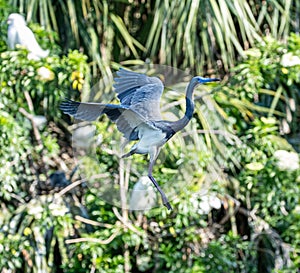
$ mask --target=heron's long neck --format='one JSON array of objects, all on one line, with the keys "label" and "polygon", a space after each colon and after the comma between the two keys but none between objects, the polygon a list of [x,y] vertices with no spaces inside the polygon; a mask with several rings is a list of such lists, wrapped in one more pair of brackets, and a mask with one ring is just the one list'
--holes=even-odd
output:
[{"label": "heron's long neck", "polygon": [[190,82],[187,88],[186,93],[186,108],[184,117],[175,122],[175,128],[174,128],[176,132],[182,129],[188,124],[191,119],[193,115],[194,110],[193,93],[195,88],[198,84],[198,80],[195,78],[193,78]]}]

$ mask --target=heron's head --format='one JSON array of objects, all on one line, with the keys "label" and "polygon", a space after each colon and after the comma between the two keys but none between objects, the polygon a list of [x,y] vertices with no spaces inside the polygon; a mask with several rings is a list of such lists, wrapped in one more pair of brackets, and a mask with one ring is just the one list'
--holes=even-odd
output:
[{"label": "heron's head", "polygon": [[217,78],[206,78],[198,76],[196,77],[195,77],[197,81],[199,84],[204,84],[206,83],[219,81],[221,80]]},{"label": "heron's head", "polygon": [[26,25],[26,22],[24,16],[21,15],[17,13],[13,13],[9,15],[7,20],[7,24],[10,25],[15,25],[13,26],[22,25]]}]

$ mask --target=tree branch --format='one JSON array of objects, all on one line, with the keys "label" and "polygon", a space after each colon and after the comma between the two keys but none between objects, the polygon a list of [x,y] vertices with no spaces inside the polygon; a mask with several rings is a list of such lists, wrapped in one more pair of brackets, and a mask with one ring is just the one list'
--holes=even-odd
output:
[{"label": "tree branch", "polygon": [[95,238],[83,238],[69,239],[64,242],[67,244],[76,243],[85,242],[89,242],[103,244],[108,244],[114,240],[120,232],[120,228],[118,228],[108,239],[104,240],[99,239]]}]

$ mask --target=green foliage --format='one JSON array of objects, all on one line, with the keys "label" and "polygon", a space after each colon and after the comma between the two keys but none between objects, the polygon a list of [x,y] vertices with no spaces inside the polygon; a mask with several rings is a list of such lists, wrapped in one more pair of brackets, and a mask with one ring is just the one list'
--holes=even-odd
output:
[{"label": "green foliage", "polygon": [[[180,200],[180,203],[174,202],[177,209],[172,213],[162,215],[161,209],[156,209],[146,212],[145,216],[149,219],[139,227],[128,222],[130,229],[119,232],[117,237],[110,243],[101,245],[97,244],[97,239],[102,238],[106,238],[116,231],[121,227],[118,221],[113,225],[105,229],[100,228],[92,234],[82,234],[83,238],[89,237],[92,242],[84,242],[77,245],[70,246],[75,252],[74,258],[68,264],[68,272],[83,272],[92,268],[96,268],[98,272],[123,272],[125,261],[123,255],[126,246],[131,255],[130,260],[131,272],[146,272],[156,270],[159,272],[243,272],[242,269],[251,268],[251,255],[253,255],[254,249],[249,242],[244,241],[240,238],[229,233],[218,238],[208,241],[209,236],[215,236],[210,231],[210,227],[207,223],[206,217],[199,214],[193,204],[189,200],[189,196]],[[103,216],[109,213],[109,206],[102,204],[106,207],[97,216],[98,223],[103,223]],[[133,221],[137,215],[131,214],[130,217]],[[241,254],[243,258],[236,258]],[[111,219],[111,223],[117,219]],[[78,269],[79,264],[82,269]]]},{"label": "green foliage", "polygon": [[0,156],[0,193],[1,207],[4,211],[0,215],[0,257],[0,270],[10,270],[14,272],[18,269],[24,272],[34,272],[31,270],[46,270],[50,272],[51,266],[57,257],[53,257],[59,255],[62,260],[66,258],[63,246],[64,235],[73,232],[71,218],[64,214],[69,211],[60,197],[55,201],[52,195],[38,197],[39,194],[49,191],[50,182],[48,177],[58,168],[54,162],[60,154],[60,148],[57,137],[60,132],[54,122],[59,123],[61,116],[61,112],[57,111],[59,103],[66,96],[76,98],[88,87],[89,69],[86,63],[86,56],[76,51],[71,51],[65,56],[58,56],[59,48],[48,39],[48,33],[36,26],[31,25],[42,46],[51,49],[51,56],[37,61],[27,59],[28,51],[22,48],[12,51],[6,51],[6,46],[2,47],[0,58],[0,94],[0,143],[1,147]]},{"label": "green foliage", "polygon": [[[297,111],[297,106],[300,102],[299,91],[300,93],[299,66],[300,68],[299,48],[300,40],[299,36],[292,34],[288,39],[287,43],[280,42],[274,39],[268,38],[262,43],[258,44],[258,47],[246,51],[247,57],[243,63],[235,68],[237,74],[234,78],[233,84],[237,86],[237,90],[242,98],[255,101],[258,105],[267,107],[268,111],[267,113],[269,117],[275,115],[282,119],[282,133],[298,133],[299,114]],[[245,84],[239,85],[240,81]]]},{"label": "green foliage", "polygon": [[[294,150],[285,140],[277,137],[272,122],[267,124],[260,121],[255,124],[253,128],[249,129],[241,139],[248,141],[248,145],[242,150],[237,151],[241,156],[240,160],[244,163],[244,168],[240,173],[238,179],[240,182],[239,189],[240,199],[249,204],[259,211],[261,216],[265,220],[271,225],[278,230],[282,222],[286,223],[285,229],[290,224],[286,222],[286,215],[291,213],[299,203],[299,192],[298,181],[300,176],[299,163],[297,168],[297,161],[293,160],[292,154],[287,153],[287,157],[277,159],[276,155],[276,151],[284,149]],[[279,160],[285,161],[286,169],[283,169],[283,163],[278,163]],[[295,187],[290,187],[291,183],[295,184]],[[294,153],[297,158],[298,156],[296,153]]]},{"label": "green foliage", "polygon": [[[299,248],[299,242],[296,234],[300,231],[295,224],[299,201],[299,157],[291,144],[299,149],[299,141],[294,141],[294,136],[299,134],[299,86],[299,36],[291,34],[287,44],[268,38],[262,43],[246,52],[247,58],[235,68],[235,73],[228,85],[224,87],[223,92],[215,95],[217,100],[232,119],[232,125],[237,131],[242,142],[239,149],[233,149],[232,152],[238,161],[242,163],[242,168],[236,168],[229,164],[225,164],[233,171],[234,176],[231,180],[231,193],[246,206],[249,211],[256,211],[257,216],[261,217],[267,224],[278,232],[283,240],[292,245],[293,266],[286,268],[287,272],[292,269],[299,267],[299,261],[295,256]],[[255,102],[254,106],[248,103]],[[241,117],[247,117],[242,121]]]},{"label": "green foliage", "polygon": [[[299,185],[300,169],[296,168],[298,155],[282,135],[285,120],[292,133],[298,133],[299,111],[299,36],[292,34],[287,39],[288,43],[280,42],[278,38],[286,38],[294,16],[288,9],[299,6],[298,2],[250,2],[178,1],[116,1],[72,2],[8,1],[20,7],[9,6],[0,0],[0,17],[5,18],[12,11],[26,12],[28,20],[39,18],[42,27],[32,22],[30,24],[43,48],[51,49],[50,57],[38,61],[28,60],[26,49],[20,48],[15,51],[6,51],[6,24],[1,24],[0,55],[0,201],[0,272],[23,272],[196,272],[261,272],[261,264],[267,264],[268,272],[294,272],[300,267],[299,252]],[[245,57],[233,72],[230,80],[213,91],[213,97],[204,96],[200,89],[195,91],[196,105],[194,117],[182,134],[174,137],[164,148],[153,173],[167,194],[174,197],[172,204],[174,210],[170,212],[161,207],[142,212],[118,208],[126,205],[120,190],[129,191],[147,170],[145,156],[135,156],[131,159],[119,159],[121,135],[106,117],[96,124],[94,158],[78,152],[77,157],[83,179],[74,174],[72,185],[67,178],[60,184],[54,185],[50,175],[62,169],[69,174],[74,167],[73,152],[70,142],[71,130],[78,125],[68,126],[70,120],[57,109],[62,98],[84,99],[90,95],[89,86],[93,75],[99,77],[98,72],[111,78],[111,65],[116,68],[124,60],[123,64],[140,63],[139,56],[201,72],[220,69],[229,69],[236,61],[239,54]],[[168,91],[163,102],[165,115],[182,116],[182,96]],[[91,62],[89,67],[86,55],[68,48],[83,46]],[[213,196],[221,205],[213,207],[209,204],[208,196]],[[175,99],[179,101],[174,112],[168,111]],[[260,37],[264,32],[270,32],[275,39]],[[101,90],[96,94],[98,98],[109,94]],[[63,50],[55,44],[59,35]],[[251,45],[255,47],[244,52]]]},{"label": "green foliage", "polygon": [[22,239],[22,236],[14,234],[15,235],[7,235],[5,236],[1,231],[0,236],[0,252],[1,256],[0,265],[1,268],[6,268],[9,270],[13,270],[18,269],[22,267],[22,251],[24,252],[25,251],[29,248],[29,244],[24,243],[25,239]]},{"label": "green foliage", "polygon": [[63,242],[65,235],[69,233],[74,232],[71,224],[72,222],[69,216],[67,207],[64,205],[62,200],[58,198],[55,200],[52,195],[46,196],[45,195],[40,198],[33,199],[25,204],[20,205],[17,210],[4,216],[5,222],[2,224],[1,229],[3,236],[0,240],[3,247],[1,256],[2,268],[7,268],[7,264],[11,270],[22,268],[28,272],[32,272],[30,268],[44,270],[50,272],[51,265],[55,267],[53,263],[53,255],[64,257],[63,248],[59,247]]},{"label": "green foliage", "polygon": [[[20,183],[27,181],[31,183],[34,181],[36,172],[40,174],[49,167],[47,162],[58,155],[59,149],[56,139],[51,136],[51,128],[45,126],[53,121],[58,121],[61,117],[61,112],[57,111],[61,99],[67,96],[72,97],[78,97],[80,90],[71,88],[78,79],[72,79],[74,73],[82,72],[80,73],[88,73],[88,68],[85,62],[85,57],[76,51],[70,52],[68,56],[60,57],[54,55],[44,60],[36,61],[27,59],[27,51],[23,49],[16,51],[8,51],[2,52],[0,57],[1,85],[0,110],[1,136],[1,166],[2,180],[0,181],[1,187],[1,191],[0,195],[6,199],[10,199],[9,192],[20,192],[22,196],[24,193]],[[46,166],[41,166],[39,162],[41,154],[44,158],[43,161]],[[38,170],[33,166],[35,161],[38,161]],[[65,90],[70,90],[69,96]],[[31,143],[35,143],[34,147]]]},{"label": "green foliage", "polygon": [[[1,187],[0,195],[2,199],[8,200],[12,199],[10,193],[18,191],[19,186],[18,183],[25,176],[29,180],[28,172],[29,166],[27,160],[25,160],[27,156],[27,147],[31,146],[29,133],[27,126],[22,126],[15,121],[14,117],[7,112],[1,109],[0,114],[1,136],[0,140],[1,148],[0,156],[1,158],[1,166],[0,171],[1,175],[1,179],[0,183]],[[4,107],[3,103],[1,108]],[[28,122],[27,124],[28,128],[29,126]]]}]

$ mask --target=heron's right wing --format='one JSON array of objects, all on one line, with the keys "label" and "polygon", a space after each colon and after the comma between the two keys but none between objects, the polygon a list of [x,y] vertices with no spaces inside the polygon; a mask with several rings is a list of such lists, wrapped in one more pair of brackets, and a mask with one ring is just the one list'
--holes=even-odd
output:
[{"label": "heron's right wing", "polygon": [[[143,124],[147,124],[152,127],[152,125],[147,123],[147,121],[138,113],[123,105],[106,104],[96,103],[91,103],[89,102],[85,103],[81,103],[70,100],[67,100],[61,103],[60,108],[64,113],[72,116],[77,119],[89,121],[93,121],[98,119],[102,114],[106,114],[111,121],[116,123],[119,131],[129,140],[138,140],[138,135],[136,129],[139,125]],[[158,130],[154,126],[153,129]]]},{"label": "heron's right wing", "polygon": [[134,111],[138,113],[142,116],[147,120],[161,120],[160,107],[160,99],[163,92],[164,88],[163,84],[159,78],[155,77],[150,77],[144,74],[139,73],[123,69],[120,69],[117,73],[118,77],[114,78],[115,82],[114,87],[120,101],[122,105],[127,106]]}]

